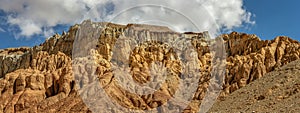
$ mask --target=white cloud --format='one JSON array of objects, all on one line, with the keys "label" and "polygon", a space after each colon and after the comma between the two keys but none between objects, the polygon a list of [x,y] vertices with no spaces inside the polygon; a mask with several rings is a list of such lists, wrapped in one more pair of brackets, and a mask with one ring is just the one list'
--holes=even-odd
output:
[{"label": "white cloud", "polygon": [[0,32],[7,32],[2,28],[0,27]]},{"label": "white cloud", "polygon": [[53,28],[49,28],[51,29],[47,29],[43,31],[43,35],[46,37],[48,37],[52,36],[55,32]]},{"label": "white cloud", "polygon": [[91,19],[95,21],[109,21],[126,24],[129,23],[138,23],[157,24],[169,26],[171,28],[178,31],[201,31],[208,30],[214,34],[216,33],[220,27],[228,29],[231,29],[235,27],[239,27],[244,23],[254,24],[254,22],[250,20],[251,13],[243,9],[243,0],[197,0],[193,1],[179,0],[62,0],[0,0],[0,9],[8,14],[7,21],[8,24],[16,26],[20,29],[19,35],[27,37],[31,37],[32,35],[39,34],[50,35],[54,33],[52,28],[57,25],[64,24],[73,25],[71,24],[79,23],[83,20],[87,19]]}]

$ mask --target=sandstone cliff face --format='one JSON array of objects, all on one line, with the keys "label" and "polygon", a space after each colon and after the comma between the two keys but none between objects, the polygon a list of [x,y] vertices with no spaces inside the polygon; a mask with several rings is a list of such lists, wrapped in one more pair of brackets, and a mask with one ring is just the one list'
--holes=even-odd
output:
[{"label": "sandstone cliff face", "polygon": [[[100,85],[105,86],[104,90],[121,105],[133,109],[138,109],[142,110],[155,108],[165,104],[169,98],[173,96],[176,91],[179,79],[188,78],[180,76],[181,71],[179,61],[170,49],[165,49],[164,46],[157,42],[150,42],[140,46],[135,50],[139,50],[131,55],[129,60],[131,67],[133,79],[140,83],[146,83],[151,78],[145,70],[149,69],[151,63],[157,61],[165,63],[170,75],[167,79],[169,82],[163,84],[159,90],[153,94],[149,95],[137,96],[126,91],[116,84],[116,79],[111,70],[113,65],[110,63],[114,58],[111,53],[114,46],[118,44],[117,40],[122,35],[132,36],[133,39],[143,37],[154,38],[165,37],[172,38],[175,40],[181,37],[189,37],[193,46],[189,49],[194,49],[198,55],[200,72],[199,73],[200,77],[198,87],[192,101],[184,112],[199,111],[199,106],[204,97],[209,84],[212,60],[212,56],[202,33],[190,33],[182,34],[174,32],[164,27],[140,25],[135,25],[131,24],[126,26],[108,23],[94,23],[86,21],[91,27],[103,24],[107,26],[100,31],[89,34],[83,39],[76,39],[80,25],[76,25],[70,28],[69,32],[59,35],[55,35],[42,44],[31,48],[20,48],[0,50],[0,110],[4,112],[90,112],[89,108],[86,106],[77,92],[75,81],[74,71],[78,71],[83,79],[76,82],[82,86],[93,84],[94,80],[99,79]],[[260,40],[257,36],[233,32],[219,37],[223,39],[227,56],[226,61],[225,80],[223,81],[223,90],[219,99],[222,99],[229,94],[242,87],[262,77],[267,73],[290,62],[299,59],[300,55],[300,43],[287,37],[277,37],[276,39],[269,41]],[[94,54],[93,58],[98,65],[93,68],[86,62],[89,58],[88,54]],[[117,61],[126,62],[125,57],[120,54]],[[91,76],[88,70],[95,69],[95,76]],[[127,48],[124,48],[115,54],[122,53]],[[78,51],[83,48],[92,51]],[[76,41],[77,48],[72,47]],[[93,37],[98,37],[96,42]],[[105,108],[110,106],[101,106]],[[160,111],[165,111],[161,108]]]}]

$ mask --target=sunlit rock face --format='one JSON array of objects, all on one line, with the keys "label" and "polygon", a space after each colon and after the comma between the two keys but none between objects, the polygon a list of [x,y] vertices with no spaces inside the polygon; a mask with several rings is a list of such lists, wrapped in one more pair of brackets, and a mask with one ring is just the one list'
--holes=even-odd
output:
[{"label": "sunlit rock face", "polygon": [[[106,92],[109,98],[122,107],[134,110],[154,110],[158,112],[194,112],[199,111],[202,101],[205,97],[210,84],[215,84],[210,82],[212,73],[211,72],[218,67],[226,67],[215,72],[220,73],[216,82],[222,84],[222,91],[218,99],[221,99],[231,93],[262,77],[275,69],[300,58],[300,43],[287,37],[278,37],[273,40],[261,40],[255,35],[234,32],[230,34],[225,34],[220,36],[214,40],[209,39],[206,32],[200,33],[181,33],[175,32],[166,27],[159,26],[131,24],[125,25],[121,25],[110,23],[85,21],[81,24],[72,26],[69,31],[61,35],[57,34],[51,37],[41,44],[32,48],[12,48],[0,50],[0,109],[4,112],[85,112],[97,111],[98,107],[112,110],[102,112],[121,112],[109,105],[103,105],[96,102],[102,101],[91,98],[89,94],[95,94],[100,91]],[[196,83],[195,91],[187,89],[185,91],[193,94],[187,103],[173,102],[168,101],[179,93],[180,96],[180,80],[185,80]],[[138,95],[135,93],[144,93],[134,86],[125,84],[131,80],[140,85],[145,84],[156,90],[148,93]],[[122,66],[128,70],[128,74],[120,77],[122,71],[115,71],[116,67]],[[219,57],[225,59],[225,65],[214,59]],[[86,103],[86,97],[89,97],[89,102],[94,102],[92,107]],[[213,49],[224,50],[223,52],[214,52]],[[80,90],[85,87],[95,90]],[[97,90],[96,84],[103,90]],[[81,32],[83,28],[89,32]],[[184,68],[186,64],[191,68]],[[162,109],[158,106],[167,106]],[[190,56],[189,57],[189,53],[194,53]]]}]

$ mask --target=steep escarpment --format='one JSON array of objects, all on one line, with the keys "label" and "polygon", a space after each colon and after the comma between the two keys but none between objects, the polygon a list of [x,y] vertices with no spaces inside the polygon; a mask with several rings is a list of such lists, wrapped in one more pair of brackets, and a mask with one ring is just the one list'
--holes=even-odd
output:
[{"label": "steep escarpment", "polygon": [[[213,59],[212,56],[223,56],[222,52],[212,54],[209,47],[209,40],[204,37],[208,37],[203,33],[180,33],[174,32],[165,27],[157,26],[129,24],[130,25],[121,25],[109,23],[98,23],[86,21],[81,24],[72,26],[69,31],[61,35],[57,34],[46,40],[43,44],[30,48],[13,48],[0,51],[0,98],[1,102],[0,109],[4,112],[26,112],[30,111],[37,112],[88,112],[98,107],[96,102],[93,107],[87,107],[77,91],[76,83],[80,86],[89,86],[93,81],[98,80],[110,97],[115,100],[121,105],[128,108],[142,110],[157,109],[157,111],[165,111],[156,107],[165,105],[169,99],[173,97],[178,87],[179,80],[188,78],[181,69],[181,63],[180,58],[188,58],[184,56],[176,56],[176,50],[172,50],[173,45],[180,45],[176,48],[184,48],[185,44],[181,43],[183,37],[189,40],[191,46],[187,48],[196,52],[198,61],[195,67],[200,69],[198,76],[201,76],[198,82],[195,94],[192,99],[187,108],[174,110],[189,112],[199,110],[199,106],[204,98],[210,83]],[[231,93],[264,76],[269,72],[300,58],[300,43],[289,38],[282,36],[270,41],[260,40],[257,36],[233,32],[234,33],[221,35],[218,39],[224,40],[224,48],[219,47],[226,55],[226,69],[219,72],[224,74],[224,81],[220,80],[222,82],[223,90],[219,98],[222,99]],[[153,67],[157,69],[167,69],[167,74],[166,83],[162,84],[158,91],[149,95],[136,95],[125,90],[117,84],[116,77],[112,70],[115,59],[117,64],[129,64],[133,79],[139,83],[145,83],[153,78],[155,80],[160,80],[159,76],[153,76],[147,71]],[[120,40],[124,40],[124,36],[131,39],[136,40],[129,43],[119,43]],[[73,73],[81,75],[80,81],[75,81],[76,77]],[[129,49],[133,51],[129,56],[124,56]],[[83,27],[89,31],[86,32],[79,32]],[[151,65],[156,62],[164,63],[154,66]],[[167,45],[161,42],[171,40]],[[91,61],[93,59],[92,65],[87,61]],[[131,47],[131,45],[137,45],[137,47]],[[119,48],[115,52],[113,48]],[[176,103],[169,104],[176,106]],[[150,40],[160,40],[160,42]],[[106,108],[110,106],[100,106]],[[83,37],[78,38],[79,34]],[[153,87],[157,87],[154,83]]]},{"label": "steep escarpment", "polygon": [[300,51],[300,47],[298,42],[287,37],[283,36],[278,37],[273,40],[269,41],[269,40],[264,41],[260,40],[257,36],[253,35],[241,34],[235,32],[227,35],[223,35],[225,43],[228,56],[227,57],[227,66],[225,82],[225,91],[227,94],[232,92],[238,89],[263,76],[267,73],[272,71],[277,68],[289,63],[290,62],[299,59]]}]

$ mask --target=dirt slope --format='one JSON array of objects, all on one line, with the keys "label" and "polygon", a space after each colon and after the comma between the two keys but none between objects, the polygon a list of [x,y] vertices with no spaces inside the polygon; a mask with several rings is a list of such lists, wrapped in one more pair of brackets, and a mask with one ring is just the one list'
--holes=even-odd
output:
[{"label": "dirt slope", "polygon": [[210,112],[221,112],[225,113],[234,112],[288,112],[300,112],[300,60],[297,60],[278,69],[265,75],[265,76],[234,92],[227,97],[223,98],[222,100],[218,100],[210,110]]}]

